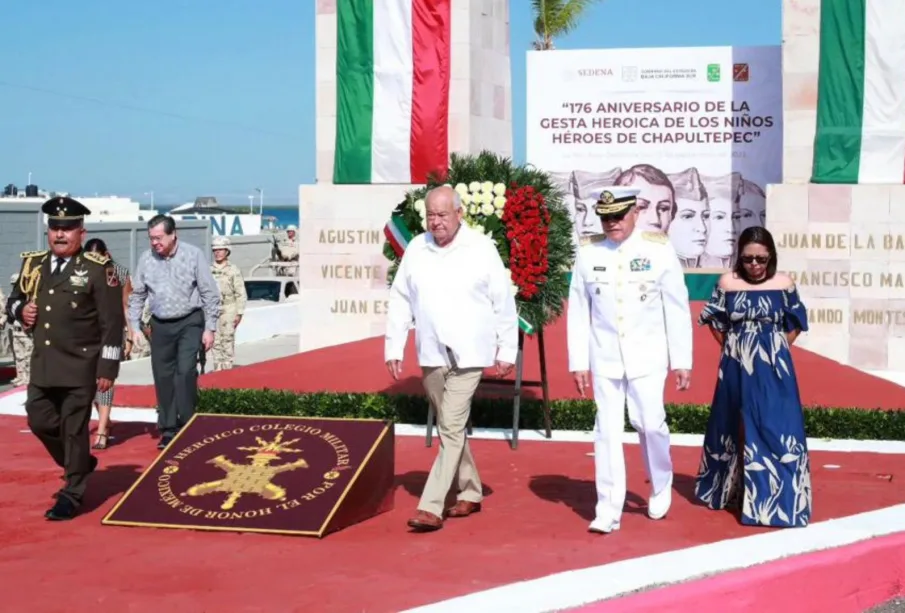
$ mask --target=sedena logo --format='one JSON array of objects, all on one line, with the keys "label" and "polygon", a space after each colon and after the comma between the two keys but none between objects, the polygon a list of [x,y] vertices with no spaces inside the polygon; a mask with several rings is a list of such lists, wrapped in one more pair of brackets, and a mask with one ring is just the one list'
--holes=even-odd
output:
[{"label": "sedena logo", "polygon": [[602,68],[585,68],[577,70],[580,77],[609,77],[613,76],[613,69],[608,67],[604,67]]}]

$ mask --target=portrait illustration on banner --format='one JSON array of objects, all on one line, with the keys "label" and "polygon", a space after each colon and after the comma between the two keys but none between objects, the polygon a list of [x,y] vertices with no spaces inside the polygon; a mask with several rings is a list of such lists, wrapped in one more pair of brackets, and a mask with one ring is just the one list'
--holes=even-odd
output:
[{"label": "portrait illustration on banner", "polygon": [[609,186],[622,186],[637,189],[638,226],[640,230],[664,233],[670,238],[684,268],[731,268],[739,234],[749,226],[766,225],[765,188],[746,178],[738,171],[719,176],[704,176],[694,167],[668,174],[653,164],[639,163],[625,169],[615,168],[600,172],[579,170],[549,173],[565,195],[564,200],[572,216],[575,243],[579,244],[584,237],[602,234],[602,226],[593,208],[602,191]]}]

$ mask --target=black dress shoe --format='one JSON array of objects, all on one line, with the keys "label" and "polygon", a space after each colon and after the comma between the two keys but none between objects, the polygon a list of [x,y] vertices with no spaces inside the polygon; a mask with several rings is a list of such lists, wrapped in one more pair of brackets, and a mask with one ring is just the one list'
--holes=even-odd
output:
[{"label": "black dress shoe", "polygon": [[56,504],[45,513],[45,518],[52,521],[64,521],[73,519],[77,513],[76,505],[68,498],[62,495],[57,497]]},{"label": "black dress shoe", "polygon": [[169,444],[173,440],[174,436],[172,435],[162,435],[157,446],[158,450],[164,450]]}]

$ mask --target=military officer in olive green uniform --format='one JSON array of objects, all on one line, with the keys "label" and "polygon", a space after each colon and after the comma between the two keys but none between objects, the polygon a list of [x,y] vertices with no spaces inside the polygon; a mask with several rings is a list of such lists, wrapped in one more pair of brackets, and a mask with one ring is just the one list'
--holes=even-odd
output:
[{"label": "military officer in olive green uniform", "polygon": [[26,409],[30,429],[43,444],[56,463],[64,469],[65,486],[56,494],[56,503],[44,516],[51,520],[66,520],[75,517],[85,492],[87,478],[98,462],[90,453],[89,426],[92,404],[96,392],[109,389],[118,375],[125,327],[121,287],[109,258],[81,251],[85,234],[84,217],[91,212],[79,202],[67,197],[55,197],[44,203],[42,210],[48,217],[48,250],[24,253],[19,279],[8,300],[7,313],[11,321],[20,322],[24,328],[33,332],[34,348],[31,361],[31,376],[27,390]]}]

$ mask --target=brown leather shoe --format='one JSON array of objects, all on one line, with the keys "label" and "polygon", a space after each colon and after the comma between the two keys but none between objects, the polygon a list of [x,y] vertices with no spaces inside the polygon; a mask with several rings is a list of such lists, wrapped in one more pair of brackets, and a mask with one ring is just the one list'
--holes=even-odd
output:
[{"label": "brown leather shoe", "polygon": [[435,531],[441,529],[443,524],[443,519],[431,513],[425,512],[427,511],[418,510],[414,517],[413,517],[407,521],[408,526],[419,532]]},{"label": "brown leather shoe", "polygon": [[481,503],[476,503],[464,500],[460,500],[452,507],[447,511],[448,517],[457,518],[466,517],[474,513],[479,513],[482,509]]}]

